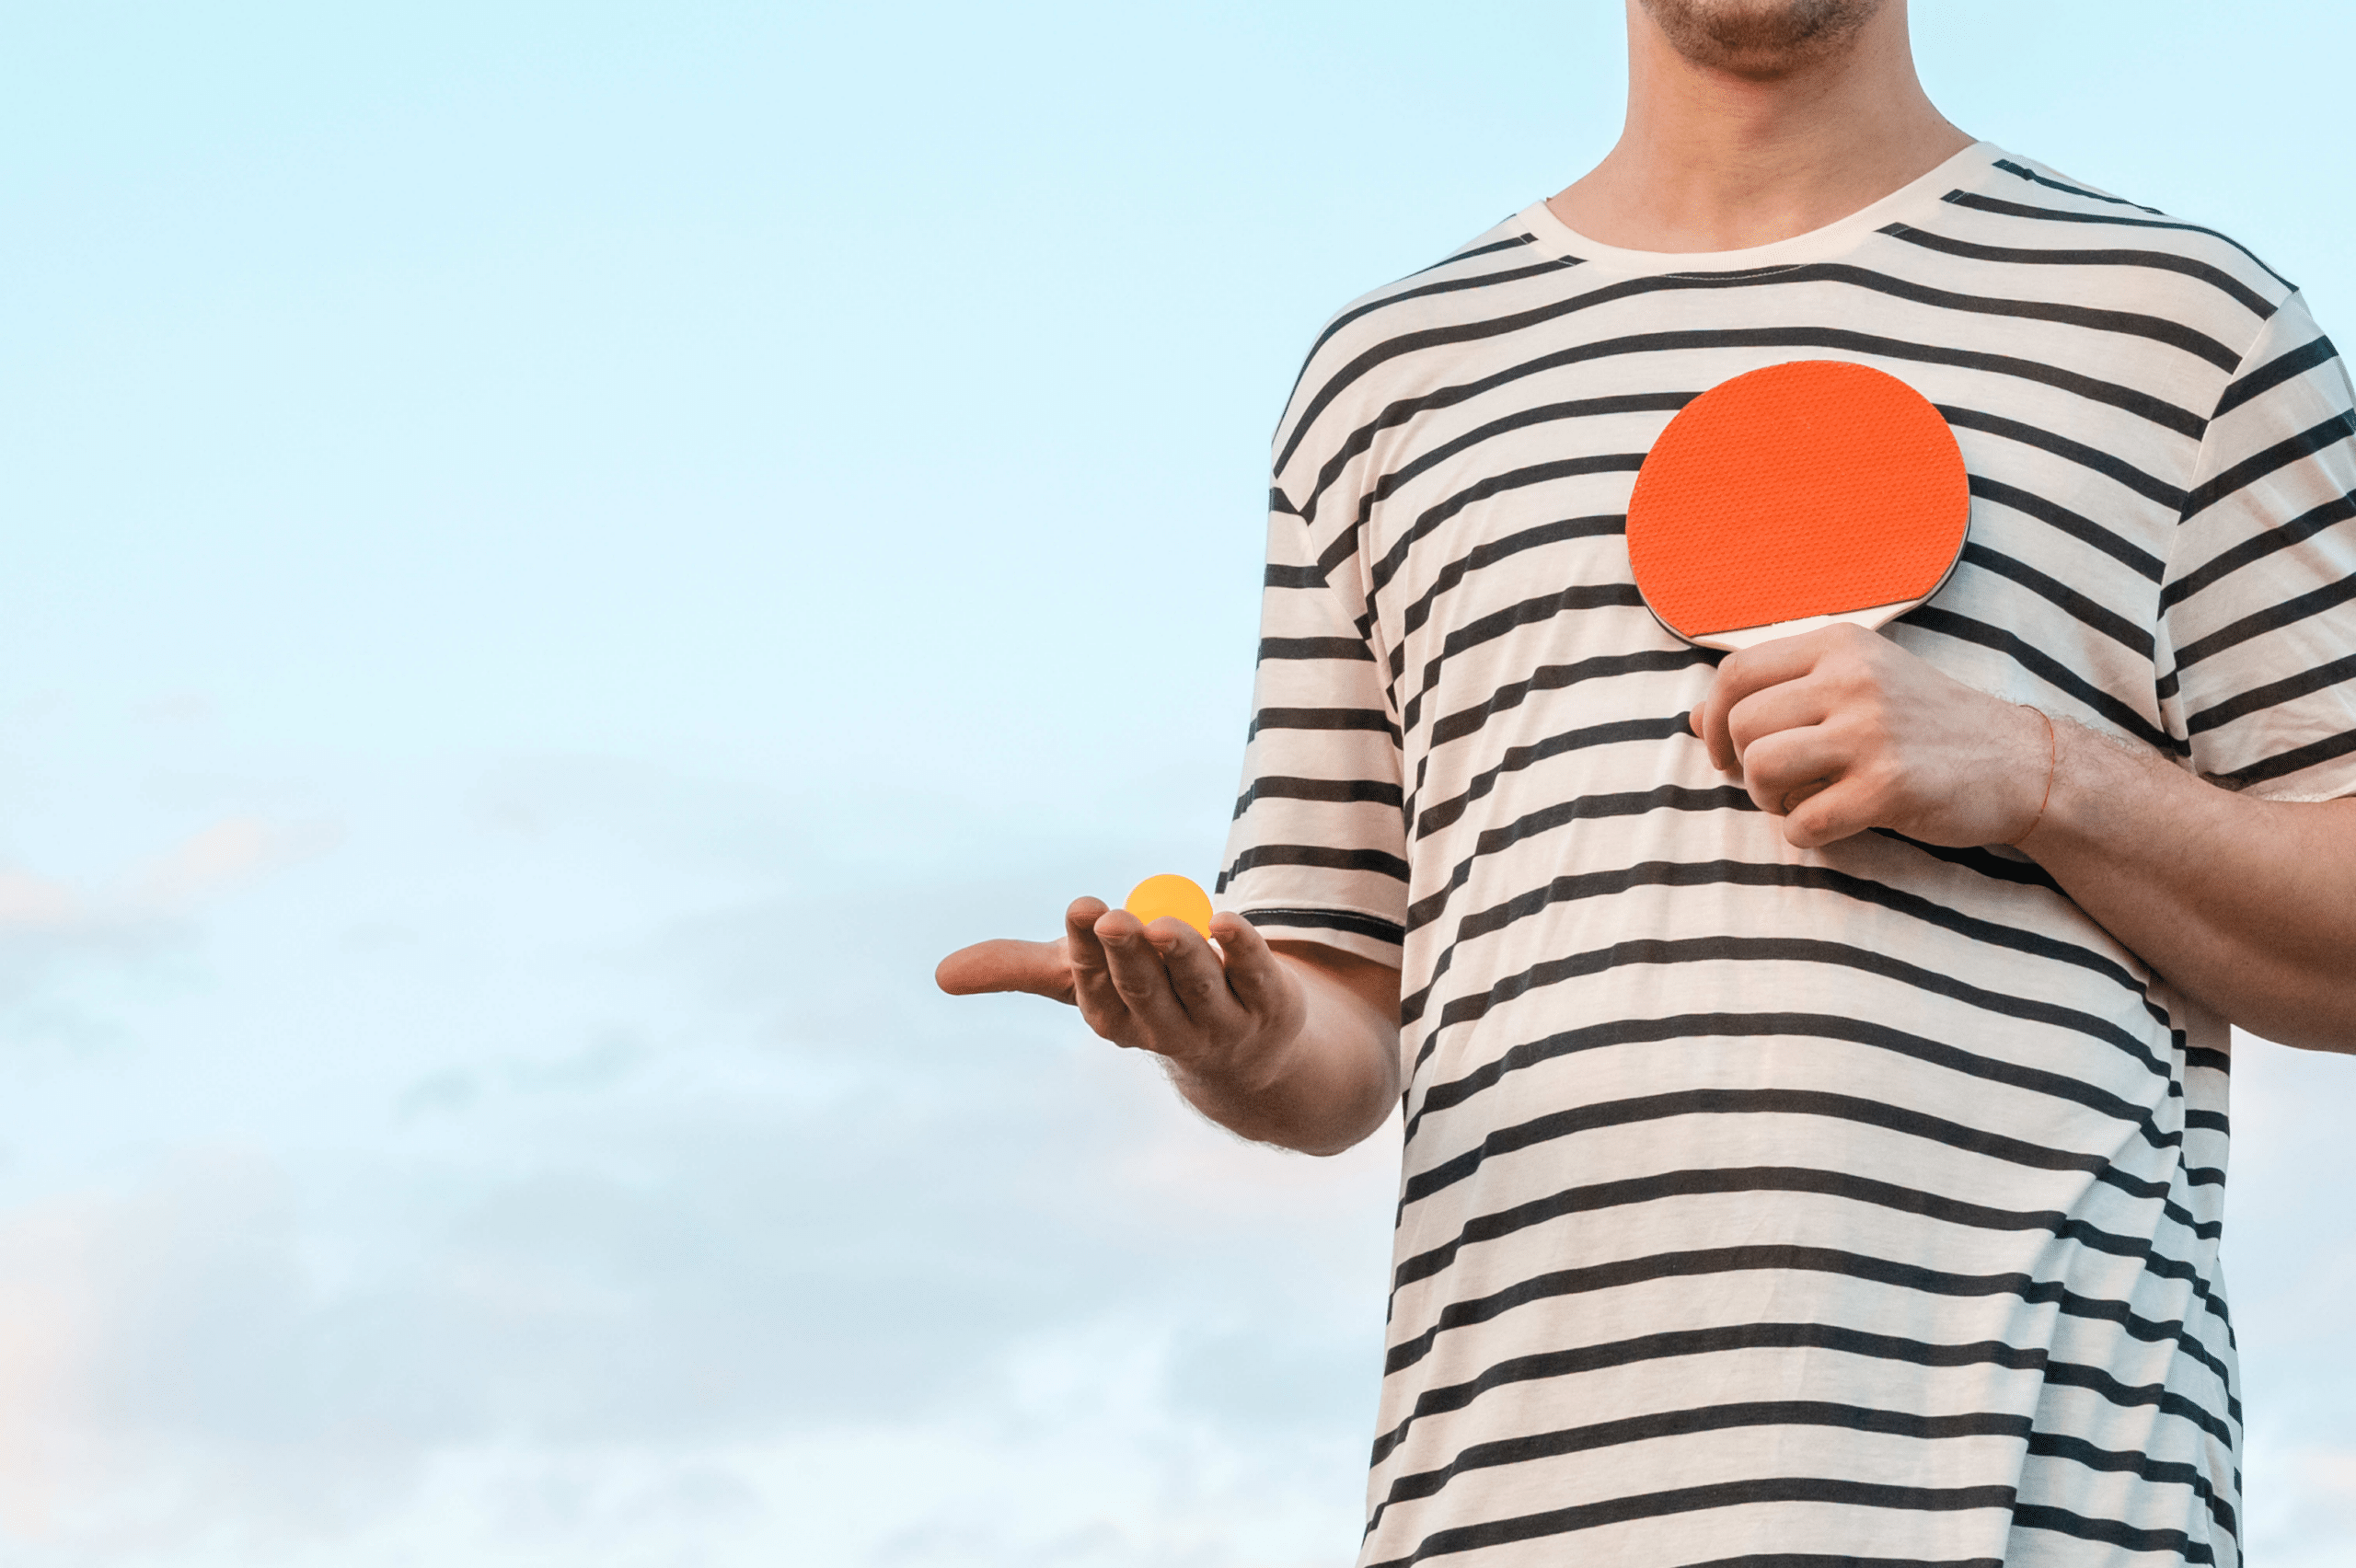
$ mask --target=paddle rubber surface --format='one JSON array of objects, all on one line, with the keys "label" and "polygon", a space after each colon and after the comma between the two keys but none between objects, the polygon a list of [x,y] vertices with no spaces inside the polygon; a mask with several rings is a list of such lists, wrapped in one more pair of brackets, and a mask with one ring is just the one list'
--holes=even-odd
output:
[{"label": "paddle rubber surface", "polygon": [[1911,607],[1936,591],[1960,553],[1969,520],[1969,485],[1957,443],[1938,410],[1906,383],[1879,370],[1843,362],[1802,360],[1736,375],[1696,398],[1669,421],[1641,467],[1630,501],[1625,534],[1636,582],[1649,606],[1669,629],[1689,640],[1882,606]]}]

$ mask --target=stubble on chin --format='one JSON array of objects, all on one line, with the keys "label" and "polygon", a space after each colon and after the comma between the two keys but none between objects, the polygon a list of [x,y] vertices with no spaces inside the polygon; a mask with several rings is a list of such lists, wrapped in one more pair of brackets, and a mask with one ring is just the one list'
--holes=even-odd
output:
[{"label": "stubble on chin", "polygon": [[1776,76],[1840,52],[1888,0],[1637,0],[1678,52],[1696,64],[1747,75]]}]

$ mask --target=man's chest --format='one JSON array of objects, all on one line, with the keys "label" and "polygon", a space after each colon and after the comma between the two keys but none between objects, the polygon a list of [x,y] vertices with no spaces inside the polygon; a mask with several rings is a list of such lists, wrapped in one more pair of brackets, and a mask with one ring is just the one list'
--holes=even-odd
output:
[{"label": "man's chest", "polygon": [[1370,635],[1384,658],[1411,755],[1447,746],[1510,708],[1526,711],[1495,728],[1492,739],[1510,746],[1549,731],[1566,695],[1624,671],[1688,663],[1688,651],[1645,610],[1630,572],[1623,522],[1637,468],[1669,418],[1692,396],[1746,370],[1795,358],[1852,358],[1900,375],[1942,411],[1958,441],[1973,494],[1965,555],[1943,590],[1892,634],[1980,689],[2057,700],[2101,726],[2165,748],[2155,684],[2166,664],[2157,646],[2162,575],[2198,444],[2199,420],[2127,378],[2162,367],[2111,364],[2112,381],[2089,349],[2072,362],[2066,334],[2038,361],[1969,346],[1911,343],[1880,322],[1842,327],[1806,320],[1733,326],[1703,309],[1694,322],[1637,333],[1536,334],[1419,367],[1421,385],[1392,404],[1416,409],[1372,440],[1346,496],[1359,519]]}]

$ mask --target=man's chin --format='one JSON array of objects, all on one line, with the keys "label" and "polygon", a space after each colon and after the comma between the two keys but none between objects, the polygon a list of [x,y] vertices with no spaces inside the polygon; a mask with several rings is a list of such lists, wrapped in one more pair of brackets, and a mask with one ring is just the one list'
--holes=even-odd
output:
[{"label": "man's chin", "polygon": [[1639,0],[1640,5],[1680,54],[1700,65],[1747,76],[1773,77],[1808,65],[1842,52],[1888,0]]}]

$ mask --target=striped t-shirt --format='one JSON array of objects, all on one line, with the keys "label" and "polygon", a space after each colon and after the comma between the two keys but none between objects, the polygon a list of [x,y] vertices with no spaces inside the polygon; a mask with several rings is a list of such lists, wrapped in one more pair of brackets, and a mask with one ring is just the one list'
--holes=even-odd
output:
[{"label": "striped t-shirt", "polygon": [[2227,1029],[2102,929],[2018,851],[1936,847],[1877,830],[1818,850],[1793,849],[1687,728],[1716,660],[1664,632],[1632,585],[1622,522],[1638,461],[1684,402],[1736,374],[1790,359],[1851,359],[1900,375],[1940,408],[1958,441],[1973,494],[1967,554],[1942,592],[1887,633],[1962,683],[2151,748],[2227,787],[2291,801],[2356,793],[2356,458],[2348,377],[2292,286],[2233,242],[1979,144],[1865,210],[1814,233],[1743,252],[1668,257],[1591,244],[1535,204],[1434,267],[1356,302],[1316,341],[1277,435],[1256,709],[1221,894],[1270,935],[1313,940],[1403,967],[1404,1136],[1387,1349],[1361,1562],[1519,1565],[2142,1564],[2237,1562],[2241,1409],[2219,1250],[2227,1145]]}]

